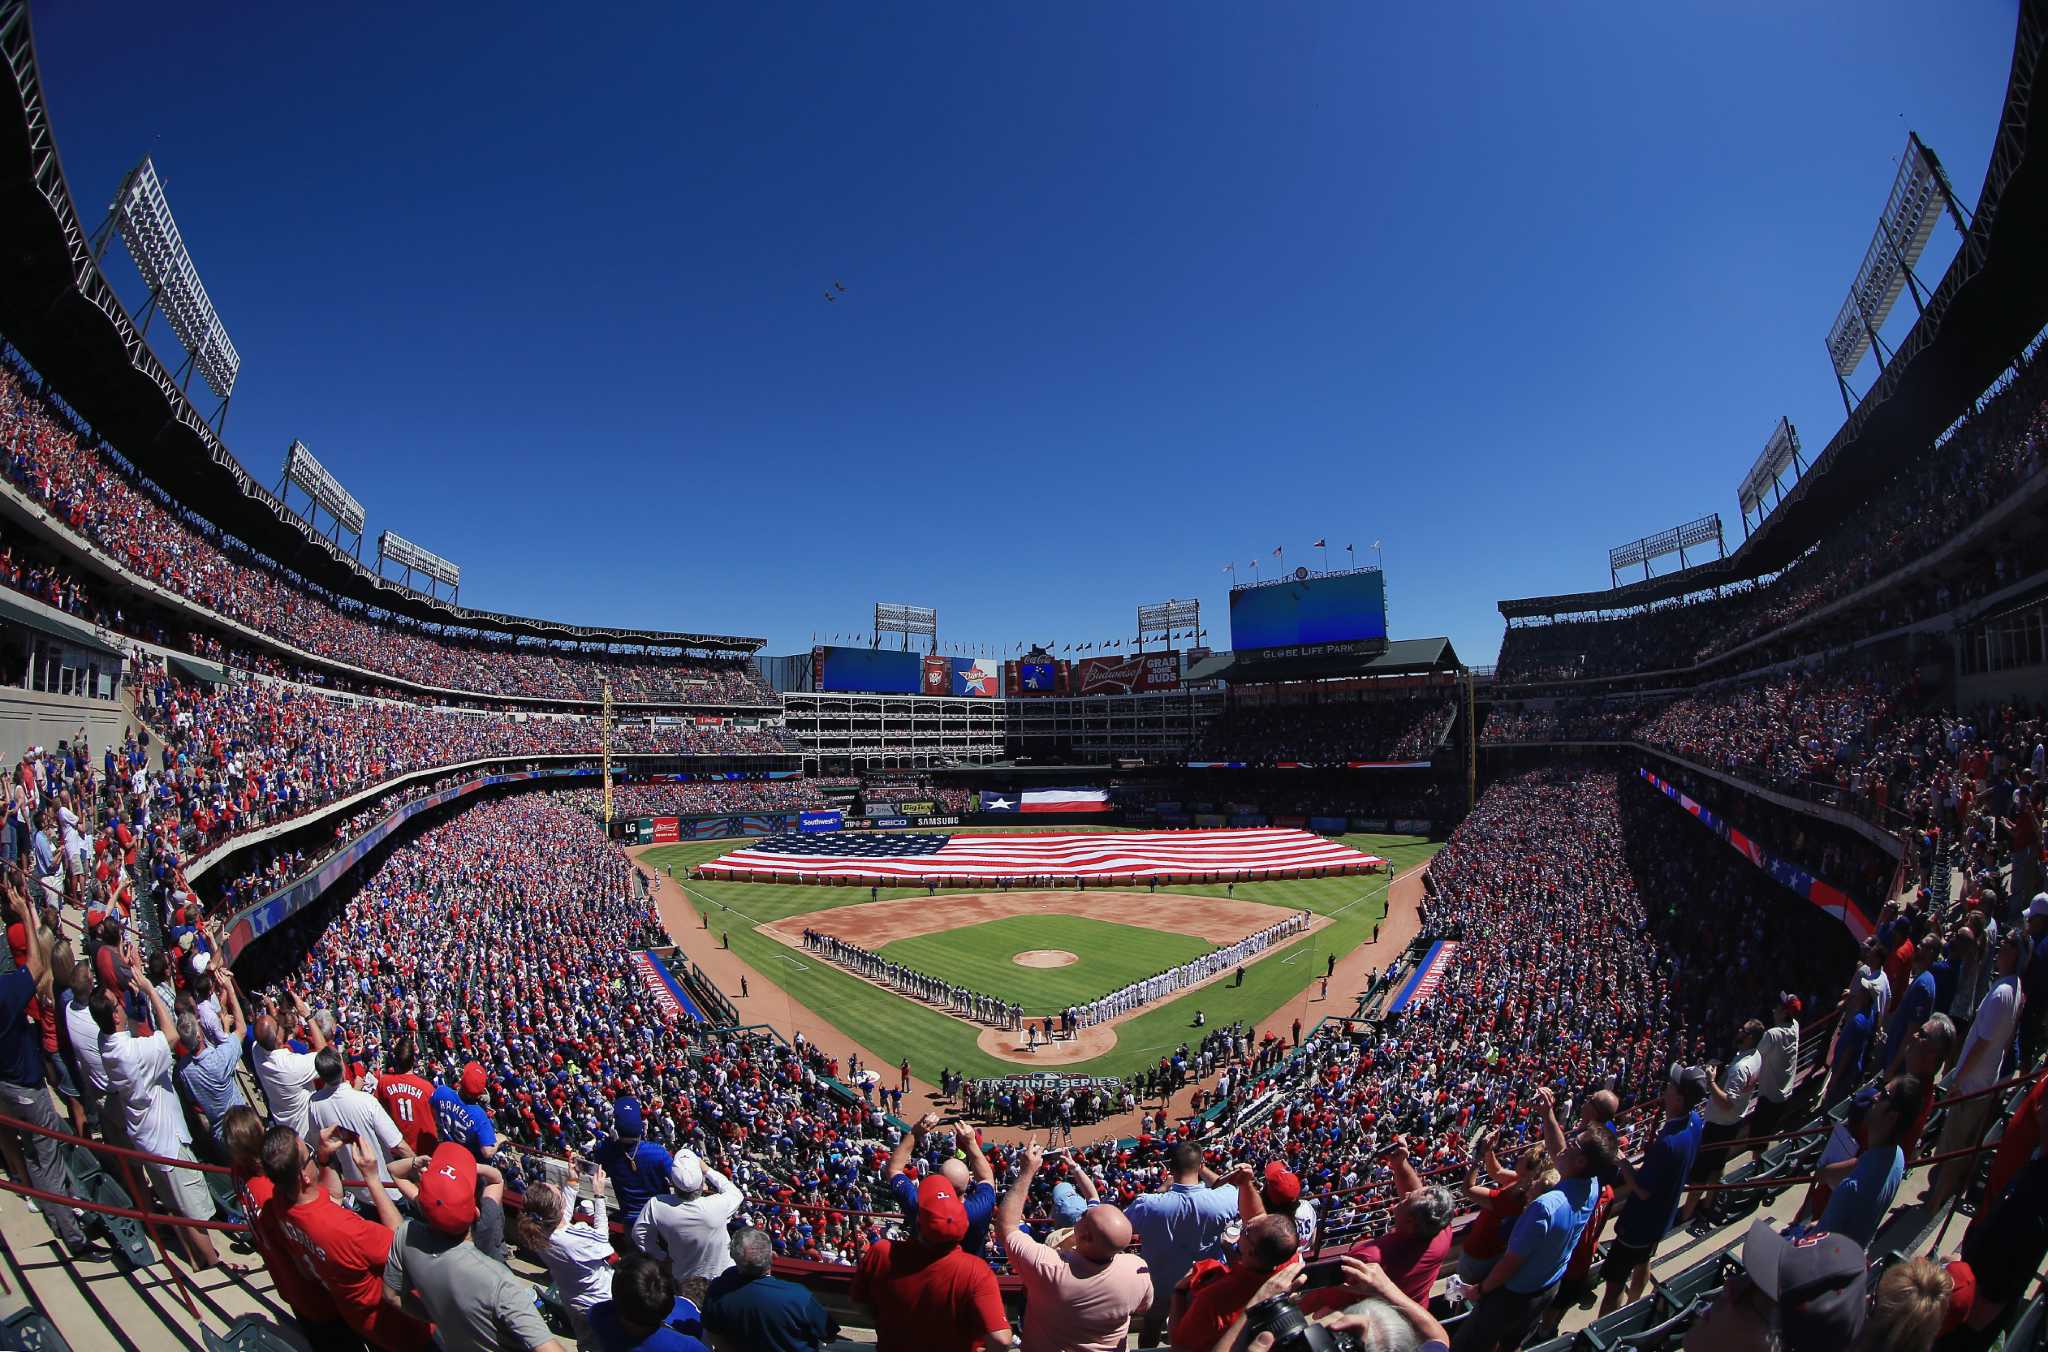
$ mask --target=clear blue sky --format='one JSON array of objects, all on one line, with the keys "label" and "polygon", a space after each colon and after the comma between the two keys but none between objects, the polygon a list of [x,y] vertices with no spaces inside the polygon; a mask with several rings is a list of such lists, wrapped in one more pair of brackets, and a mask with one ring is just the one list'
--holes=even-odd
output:
[{"label": "clear blue sky", "polygon": [[[1842,418],[1821,343],[1869,239],[1910,125],[1942,155],[1966,204],[1976,201],[2008,72],[2012,2],[1814,5],[644,5],[220,9],[49,1],[35,10],[42,70],[66,171],[90,223],[139,154],[153,154],[190,248],[244,361],[227,440],[266,482],[296,435],[389,527],[463,564],[469,603],[553,617],[766,635],[775,653],[866,625],[874,600],[934,604],[949,642],[1086,641],[1128,634],[1134,604],[1198,595],[1218,648],[1227,642],[1225,563],[1383,538],[1394,635],[1450,634],[1466,661],[1491,662],[1498,647],[1497,598],[1604,586],[1606,547],[1716,509],[1739,537],[1734,488],[1781,413],[1819,450]],[[1922,273],[1936,279],[1955,248],[1944,223]]]}]

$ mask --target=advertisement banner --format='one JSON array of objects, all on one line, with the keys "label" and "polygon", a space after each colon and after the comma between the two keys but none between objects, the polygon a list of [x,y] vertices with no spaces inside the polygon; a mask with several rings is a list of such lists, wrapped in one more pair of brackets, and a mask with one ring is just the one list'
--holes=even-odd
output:
[{"label": "advertisement banner", "polygon": [[1346,833],[1347,829],[1346,819],[1342,817],[1332,817],[1316,816],[1308,819],[1308,829],[1320,834],[1339,835]]},{"label": "advertisement banner", "polygon": [[838,831],[842,824],[842,813],[838,811],[824,811],[802,812],[799,821],[799,830],[806,833]]},{"label": "advertisement banner", "polygon": [[1268,824],[1265,815],[1253,813],[1239,813],[1229,816],[1227,824],[1233,828],[1252,828],[1263,827]]},{"label": "advertisement banner", "polygon": [[1352,830],[1362,833],[1382,834],[1387,832],[1388,826],[1386,819],[1366,818],[1361,817],[1352,819]]},{"label": "advertisement banner", "polygon": [[864,804],[862,814],[868,817],[879,817],[900,815],[896,804],[892,802],[869,801]]},{"label": "advertisement banner", "polygon": [[893,816],[869,819],[868,826],[878,829],[907,827],[910,823],[908,818],[900,816]]},{"label": "advertisement banner", "polygon": [[993,698],[1001,693],[1000,667],[994,658],[950,658],[950,683],[948,693],[956,697]]},{"label": "advertisement banner", "polygon": [[677,817],[670,816],[651,819],[651,844],[675,843],[679,838]]},{"label": "advertisement banner", "polygon": [[936,655],[927,655],[923,660],[922,694],[931,695],[946,695],[951,691],[951,664],[947,657]]},{"label": "advertisement banner", "polygon": [[1392,830],[1394,834],[1429,835],[1432,823],[1426,819],[1395,819],[1392,824]]},{"label": "advertisement banner", "polygon": [[1021,660],[1011,664],[1015,670],[1015,678],[1010,684],[1011,692],[1021,695],[1041,695],[1059,693],[1061,684],[1059,678],[1060,674],[1057,664],[1052,660],[1036,661]]},{"label": "advertisement banner", "polygon": [[922,816],[915,819],[915,824],[920,827],[955,826],[960,825],[960,818],[956,816]]},{"label": "advertisement banner", "polygon": [[1180,663],[1177,651],[1082,659],[1074,663],[1069,674],[1069,693],[1077,695],[1106,695],[1177,689],[1180,683]]},{"label": "advertisement banner", "polygon": [[1194,818],[1195,826],[1205,828],[1219,828],[1226,825],[1226,818],[1220,814],[1210,813],[1197,813]]},{"label": "advertisement banner", "polygon": [[640,818],[632,824],[632,833],[635,844],[651,844],[654,840],[652,820],[648,818]]},{"label": "advertisement banner", "polygon": [[897,806],[896,815],[915,816],[932,815],[938,813],[939,809],[935,802],[929,800],[903,801]]},{"label": "advertisement banner", "polygon": [[1271,823],[1275,828],[1306,829],[1306,818],[1296,815],[1276,815],[1271,819]]}]

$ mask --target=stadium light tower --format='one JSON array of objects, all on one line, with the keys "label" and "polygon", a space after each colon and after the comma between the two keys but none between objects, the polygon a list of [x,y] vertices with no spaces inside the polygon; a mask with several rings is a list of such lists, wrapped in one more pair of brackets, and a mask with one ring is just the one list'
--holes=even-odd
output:
[{"label": "stadium light tower", "polygon": [[308,496],[307,521],[318,529],[318,510],[325,509],[330,518],[329,538],[341,545],[340,533],[345,530],[354,536],[354,554],[359,562],[365,518],[363,507],[319,463],[301,441],[295,439],[288,448],[277,489],[279,499],[288,503],[285,490],[292,485],[298,486]]},{"label": "stadium light tower", "polygon": [[1137,606],[1137,648],[1142,652],[1149,639],[1158,638],[1170,648],[1176,638],[1198,639],[1200,635],[1200,600],[1170,599],[1166,602]]},{"label": "stadium light tower", "polygon": [[186,390],[194,368],[221,402],[215,421],[218,434],[239,372],[239,355],[227,335],[183,241],[151,159],[146,156],[122,179],[107,219],[93,241],[95,260],[102,255],[110,234],[117,231],[149,290],[138,330],[145,339],[150,315],[161,309],[188,356],[174,377]]},{"label": "stadium light tower", "polygon": [[882,635],[888,633],[900,634],[903,639],[903,649],[908,652],[913,636],[929,639],[929,651],[937,653],[936,609],[897,603],[878,603],[874,606],[874,629],[875,641],[878,647]]},{"label": "stadium light tower", "polygon": [[1913,271],[1932,234],[1935,220],[1946,206],[1959,233],[1968,238],[1963,213],[1936,156],[1912,131],[1875,231],[1844,302],[1828,332],[1826,346],[1847,413],[1854,409],[1848,380],[1866,353],[1874,353],[1882,372],[1889,354],[1878,334],[1902,290],[1909,290],[1917,310],[1924,310],[1923,288]]},{"label": "stadium light tower", "polygon": [[1777,503],[1765,501],[1766,491],[1776,490],[1776,501],[1782,501],[1784,490],[1783,476],[1788,468],[1793,470],[1792,480],[1796,483],[1805,468],[1797,431],[1787,418],[1781,416],[1764,449],[1738,487],[1738,501],[1747,538],[1752,526],[1752,512],[1757,526]]},{"label": "stadium light tower", "polygon": [[[430,597],[439,598],[434,586],[437,582],[450,588],[451,597],[459,599],[460,570],[458,566],[414,544],[386,529],[380,536],[378,542],[378,571],[381,576],[387,561],[398,564],[404,571],[403,584]],[[415,572],[428,580],[428,586],[422,590],[412,579]]]}]

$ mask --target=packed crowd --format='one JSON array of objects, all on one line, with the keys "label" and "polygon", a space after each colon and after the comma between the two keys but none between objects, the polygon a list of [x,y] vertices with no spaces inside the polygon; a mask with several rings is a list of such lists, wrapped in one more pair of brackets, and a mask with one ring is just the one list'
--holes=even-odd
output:
[{"label": "packed crowd", "polygon": [[[630,656],[529,643],[460,642],[340,603],[293,581],[233,545],[212,526],[185,512],[78,430],[17,371],[0,365],[0,443],[7,450],[9,482],[131,572],[220,614],[319,657],[418,684],[495,696],[597,700],[608,683],[615,701],[765,707],[776,702],[752,661],[669,651]],[[23,578],[65,596],[64,608],[82,614],[68,579]]]},{"label": "packed crowd", "polygon": [[[826,791],[850,787],[855,781],[845,777],[825,776],[781,779],[703,780],[613,785],[613,810],[617,817],[650,817],[729,813],[790,812],[830,807],[838,801]],[[577,801],[594,812],[601,806],[601,793],[590,789]]]},{"label": "packed crowd", "polygon": [[1284,762],[1323,764],[1363,760],[1407,760],[1428,758],[1446,736],[1456,717],[1456,701],[1440,693],[1410,697],[1305,704],[1259,704],[1235,701],[1202,730],[1189,759],[1236,761],[1253,767]]},{"label": "packed crowd", "polygon": [[[1867,586],[1943,545],[2040,472],[2048,429],[2048,365],[2037,358],[2021,366],[2016,378],[1937,447],[1909,458],[1861,505],[1802,559],[1769,580],[1741,585],[1625,618],[1511,626],[1504,636],[1495,679],[1501,684],[1612,676],[1685,667],[1737,648]],[[1874,617],[1884,628],[1947,609],[2048,563],[2038,553],[2024,558],[1996,549],[1980,566],[1914,587],[1891,598]]]}]

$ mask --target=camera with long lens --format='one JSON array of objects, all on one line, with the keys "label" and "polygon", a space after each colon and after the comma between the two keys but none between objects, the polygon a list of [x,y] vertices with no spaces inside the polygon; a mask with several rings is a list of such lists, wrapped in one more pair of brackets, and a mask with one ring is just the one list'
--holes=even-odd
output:
[{"label": "camera with long lens", "polygon": [[1354,1333],[1339,1331],[1311,1322],[1291,1295],[1279,1294],[1254,1304],[1246,1310],[1247,1328],[1250,1336],[1268,1332],[1274,1336],[1273,1352],[1364,1352],[1364,1341]]}]

